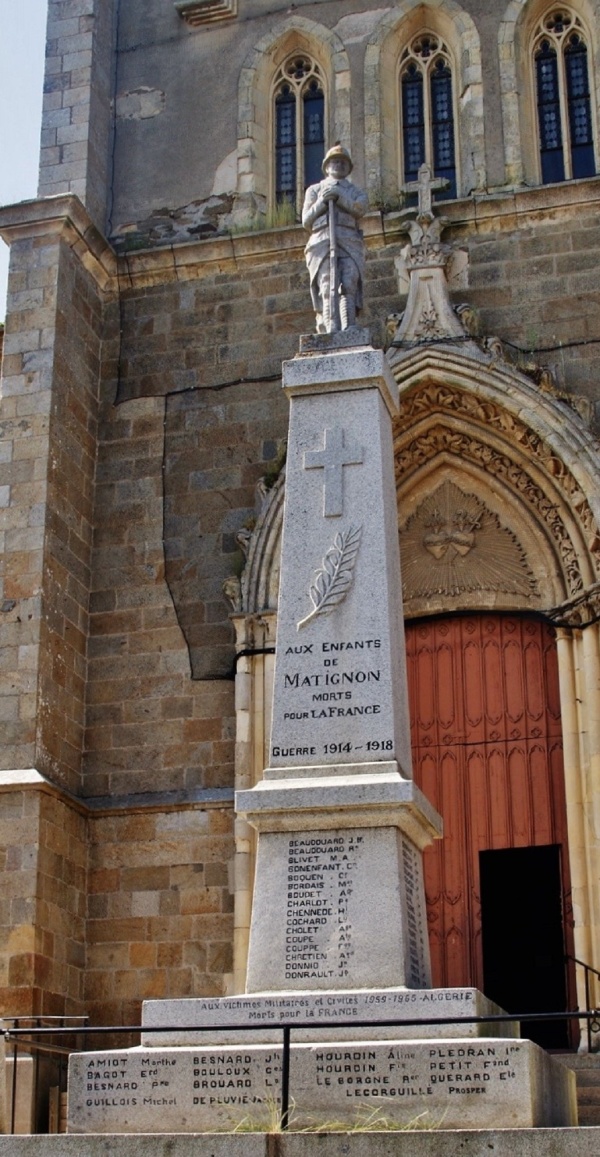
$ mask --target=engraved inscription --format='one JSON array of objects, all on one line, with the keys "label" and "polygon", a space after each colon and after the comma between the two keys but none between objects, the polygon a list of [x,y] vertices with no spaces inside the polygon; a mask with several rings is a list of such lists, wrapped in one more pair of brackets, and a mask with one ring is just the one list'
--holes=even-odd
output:
[{"label": "engraved inscription", "polygon": [[[514,1129],[536,1124],[540,1081],[553,1084],[555,1098],[564,1106],[558,1111],[566,1124],[571,1124],[567,1084],[561,1081],[557,1064],[527,1041],[480,1038],[446,1040],[398,1039],[376,1042],[294,1043],[291,1051],[290,1084],[293,1095],[293,1120],[301,1129],[323,1120],[359,1121],[361,1109],[382,1109],[394,1121],[407,1122],[422,1116],[421,1124],[443,1124],[443,1128],[493,1127],[506,1112]],[[70,1059],[69,1131],[92,1133],[163,1133],[229,1130],[244,1126],[267,1127],[273,1105],[280,1102],[281,1046],[244,1045],[224,1047],[141,1050],[130,1053],[74,1054]],[[331,1006],[347,1019],[348,1013],[336,994],[322,993],[318,1007]],[[420,999],[421,994],[397,993],[393,1002]],[[348,994],[344,1003],[358,1006],[358,994]]]},{"label": "engraved inscription", "polygon": [[468,1045],[460,1043],[453,1046],[433,1045],[425,1050],[393,1045],[386,1048],[379,1046],[368,1048],[343,1048],[316,1050],[314,1054],[314,1085],[334,1088],[347,1099],[394,1099],[421,1097],[449,1098],[464,1095],[498,1095],[498,1085],[514,1080],[518,1074],[514,1065],[521,1051],[519,1045]]},{"label": "engraved inscription", "polygon": [[408,965],[410,982],[417,987],[427,985],[427,978],[423,965],[426,955],[426,948],[424,919],[419,891],[420,877],[420,861],[417,852],[406,839],[402,839],[402,864],[405,895],[408,942],[409,946]]},{"label": "engraved inscription", "polygon": [[344,980],[350,975],[349,968],[354,953],[353,933],[349,912],[362,836],[353,834],[316,834],[295,837],[289,839],[285,959],[285,980],[318,979]]},{"label": "engraved inscription", "polygon": [[[272,760],[307,758],[322,758],[352,754],[360,759],[394,759],[394,743],[391,735],[385,732],[377,718],[382,712],[380,685],[382,678],[380,663],[382,641],[378,638],[355,638],[346,640],[296,644],[287,647],[282,657],[282,679],[287,709],[282,712],[283,726],[296,725],[296,736],[305,733],[307,742],[286,746],[274,742],[271,751]],[[333,721],[358,718],[362,719],[355,733],[347,731],[345,739],[314,742],[314,720]]]},{"label": "engraved inscription", "polygon": [[[243,995],[225,998],[196,998],[193,1004],[194,1033],[205,1030],[211,1031],[219,1025],[233,1026],[254,1023],[258,1029],[268,1029],[278,1019],[305,1021],[371,1020],[375,1023],[395,1015],[426,1019],[437,1016],[462,1018],[496,1011],[489,1001],[472,989],[444,989],[350,990],[302,992],[296,995],[291,991],[282,996],[273,995],[256,997]],[[431,1029],[403,1026],[402,1036],[482,1036],[499,1035],[503,1037],[518,1035],[516,1023],[480,1024],[462,1023],[438,1025]],[[163,1024],[171,1024],[172,1013],[168,1004],[162,1008],[154,1001],[145,1012],[145,1023],[156,1028]],[[198,1043],[197,1035],[189,1041],[187,1031],[177,1032],[177,1044]],[[172,1034],[151,1037],[152,1043],[174,1043]],[[424,916],[417,911],[418,922]],[[421,891],[417,886],[417,901]]]}]

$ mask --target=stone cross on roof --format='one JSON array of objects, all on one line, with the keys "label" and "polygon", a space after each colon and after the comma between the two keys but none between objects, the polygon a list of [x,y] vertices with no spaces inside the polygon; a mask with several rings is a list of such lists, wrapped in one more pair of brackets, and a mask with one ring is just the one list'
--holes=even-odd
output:
[{"label": "stone cross on roof", "polygon": [[433,177],[431,167],[425,163],[418,169],[418,180],[401,186],[401,191],[408,194],[418,193],[418,215],[432,212],[432,192],[447,188],[450,183],[446,179]]}]

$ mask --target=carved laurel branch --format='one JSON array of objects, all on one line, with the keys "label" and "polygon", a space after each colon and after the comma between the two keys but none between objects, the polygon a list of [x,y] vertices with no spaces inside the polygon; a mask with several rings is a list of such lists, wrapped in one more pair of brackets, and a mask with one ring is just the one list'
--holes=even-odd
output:
[{"label": "carved laurel branch", "polygon": [[324,556],[321,569],[315,572],[315,579],[310,588],[310,596],[314,609],[296,625],[298,630],[320,615],[327,615],[344,600],[352,584],[355,564],[362,534],[362,526],[349,527],[347,531],[336,534],[333,545],[329,548]]}]

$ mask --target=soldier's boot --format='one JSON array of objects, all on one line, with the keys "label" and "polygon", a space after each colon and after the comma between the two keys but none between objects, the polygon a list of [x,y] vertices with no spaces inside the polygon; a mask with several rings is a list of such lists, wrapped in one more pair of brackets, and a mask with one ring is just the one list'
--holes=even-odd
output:
[{"label": "soldier's boot", "polygon": [[322,322],[319,328],[320,332],[325,333],[331,333],[331,315],[329,294],[327,296],[323,298],[322,305],[322,313],[321,311]]}]

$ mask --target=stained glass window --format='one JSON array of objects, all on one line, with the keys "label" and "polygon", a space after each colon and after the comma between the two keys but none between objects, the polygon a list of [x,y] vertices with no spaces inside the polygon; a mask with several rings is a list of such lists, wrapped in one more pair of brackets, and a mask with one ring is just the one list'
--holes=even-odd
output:
[{"label": "stained glass window", "polygon": [[299,209],[306,187],[321,178],[321,166],[325,149],[325,103],[324,86],[318,66],[307,56],[296,55],[289,58],[280,69],[275,82],[274,110],[275,164],[275,196],[277,203],[288,201]]},{"label": "stained glass window", "polygon": [[572,178],[591,176],[595,173],[591,95],[589,79],[588,54],[582,27],[578,17],[569,9],[562,7],[546,14],[538,28],[534,49],[534,55],[541,176],[543,184]]},{"label": "stained glass window", "polygon": [[411,63],[406,70],[402,78],[403,139],[404,149],[404,174],[406,182],[411,182],[417,179],[418,170],[425,161],[425,131],[424,118],[423,75],[421,71],[415,64]]},{"label": "stained glass window", "polygon": [[289,86],[285,85],[276,97],[276,192],[278,201],[287,198],[294,201],[296,186],[296,101],[295,96]]},{"label": "stained glass window", "polygon": [[401,98],[403,173],[405,183],[416,181],[420,166],[424,163],[430,164],[435,176],[448,179],[449,187],[437,195],[437,200],[457,196],[454,120],[454,108],[451,66],[448,51],[438,37],[431,33],[421,33],[404,52],[401,65]]}]

